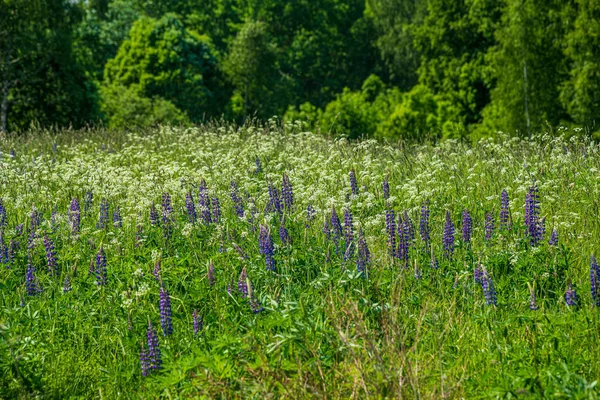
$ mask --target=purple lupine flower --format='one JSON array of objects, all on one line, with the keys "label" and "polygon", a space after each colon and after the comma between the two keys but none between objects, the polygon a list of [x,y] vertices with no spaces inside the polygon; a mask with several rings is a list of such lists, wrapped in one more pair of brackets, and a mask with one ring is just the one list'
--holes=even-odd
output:
[{"label": "purple lupine flower", "polygon": [[292,207],[294,202],[293,189],[290,181],[288,175],[284,173],[283,175],[282,182],[282,196],[284,205],[286,209],[291,210]]},{"label": "purple lupine flower", "polygon": [[279,236],[283,246],[287,245],[290,243],[290,239],[288,230],[285,226],[283,220],[282,222],[279,229]]},{"label": "purple lupine flower", "polygon": [[71,284],[71,280],[69,276],[70,275],[66,275],[64,281],[63,288],[63,292],[66,293],[72,290]]},{"label": "purple lupine flower", "polygon": [[58,228],[58,223],[57,218],[58,214],[56,210],[53,210],[51,214],[51,220],[50,222],[51,232],[55,233]]},{"label": "purple lupine flower", "polygon": [[358,233],[358,253],[356,259],[356,263],[358,272],[367,272],[367,267],[370,262],[370,258],[371,258],[369,249],[364,236],[362,229],[359,228]]},{"label": "purple lupine flower", "polygon": [[18,224],[15,228],[15,232],[17,236],[21,236],[23,233],[24,228],[24,224],[22,223],[20,224]]},{"label": "purple lupine flower", "polygon": [[399,215],[398,218],[397,228],[398,234],[398,248],[396,253],[396,257],[400,259],[404,265],[404,267],[408,267],[409,258],[410,242],[410,238],[408,229],[406,229],[406,225],[401,215]]},{"label": "purple lupine flower", "polygon": [[331,218],[331,226],[332,238],[336,246],[336,253],[339,253],[339,241],[343,233],[341,222],[338,216],[334,207],[333,205],[332,207]]},{"label": "purple lupine flower", "polygon": [[493,213],[489,212],[490,213],[486,213],[485,232],[485,238],[486,242],[490,242],[493,236],[494,231],[495,227],[495,222]]},{"label": "purple lupine flower", "polygon": [[209,284],[210,287],[214,286],[215,282],[215,273],[214,264],[212,260],[209,263],[207,277]]},{"label": "purple lupine flower", "polygon": [[242,298],[247,298],[248,296],[248,282],[246,269],[247,268],[243,267],[238,280],[238,291],[241,295]]},{"label": "purple lupine flower", "polygon": [[211,213],[211,204],[208,190],[207,185],[204,179],[200,183],[199,189],[198,200],[200,215],[202,221],[206,226],[212,222]]},{"label": "purple lupine flower", "polygon": [[537,186],[535,184],[530,187],[526,196],[525,209],[525,218],[526,232],[532,246],[536,246],[540,239],[541,224],[539,217],[539,199]]},{"label": "purple lupine flower", "polygon": [[118,229],[122,227],[122,217],[120,211],[120,207],[118,206],[116,206],[114,211],[113,214],[113,226]]},{"label": "purple lupine flower", "polygon": [[140,353],[140,362],[141,366],[142,376],[147,376],[150,372],[150,362],[149,358],[148,353],[145,348],[143,344]]},{"label": "purple lupine flower", "polygon": [[354,234],[353,219],[352,214],[349,208],[344,209],[344,229],[345,245],[344,262],[352,258],[354,253]]},{"label": "purple lupine flower", "polygon": [[4,207],[3,199],[0,198],[0,229],[2,229],[6,227],[7,223],[7,213],[5,205]]},{"label": "purple lupine flower", "polygon": [[577,304],[577,296],[576,291],[573,287],[571,283],[570,282],[567,290],[565,294],[565,299],[567,306],[576,306]]},{"label": "purple lupine flower", "polygon": [[269,198],[269,202],[267,205],[267,212],[276,212],[282,215],[283,211],[280,195],[278,189],[270,183],[268,185]]},{"label": "purple lupine flower", "polygon": [[325,234],[327,241],[330,241],[332,239],[333,227],[332,229],[331,219],[326,217],[324,218],[323,229],[323,233]]},{"label": "purple lupine flower", "polygon": [[71,202],[68,215],[72,233],[75,235],[80,232],[81,213],[79,201],[75,196]]},{"label": "purple lupine flower", "polygon": [[93,202],[93,194],[91,191],[87,191],[84,200],[84,213],[87,214],[87,212],[91,209]]},{"label": "purple lupine flower", "polygon": [[421,208],[420,221],[420,235],[426,252],[430,252],[430,230],[429,221],[430,213],[428,201],[424,201]]},{"label": "purple lupine flower", "polygon": [[509,197],[507,192],[504,188],[501,195],[501,200],[500,223],[500,229],[503,230],[508,229],[509,227],[510,212],[509,211]]},{"label": "purple lupine flower", "polygon": [[107,281],[107,264],[106,255],[102,246],[101,245],[96,257],[95,271],[96,279],[96,285],[106,285]]},{"label": "purple lupine flower", "polygon": [[15,257],[17,252],[20,248],[20,242],[13,239],[11,239],[9,243],[8,250],[8,256],[7,254],[8,263],[7,268],[9,268],[9,266],[14,264]]},{"label": "purple lupine flower", "polygon": [[454,252],[455,238],[454,239],[455,232],[455,228],[451,218],[450,212],[446,210],[445,224],[444,228],[443,241],[444,256],[448,259],[452,258]]},{"label": "purple lupine flower", "polygon": [[197,216],[194,201],[192,197],[192,194],[188,192],[186,195],[186,206],[188,217],[188,221],[192,224],[196,222]]},{"label": "purple lupine flower", "polygon": [[160,226],[160,223],[159,214],[154,203],[152,203],[150,207],[150,217],[149,215],[151,225],[156,226]]},{"label": "purple lupine flower", "polygon": [[160,280],[161,268],[161,258],[157,258],[154,265],[153,274],[154,275],[157,282],[161,281]]},{"label": "purple lupine flower", "polygon": [[54,243],[52,241],[46,233],[44,236],[44,246],[46,253],[47,264],[48,270],[49,275],[54,275],[58,276],[59,274]]},{"label": "purple lupine flower", "polygon": [[242,200],[240,196],[239,195],[239,191],[237,183],[233,180],[232,180],[230,184],[231,192],[231,197],[237,216],[241,218],[244,216],[244,209]]},{"label": "purple lupine flower", "polygon": [[217,196],[213,196],[215,197],[212,197],[212,220],[213,222],[218,224],[220,222],[221,218],[221,210],[219,198]]},{"label": "purple lupine flower", "polygon": [[27,295],[32,296],[36,295],[42,291],[40,286],[35,275],[35,268],[29,260],[27,268],[26,277],[25,287],[26,286]]},{"label": "purple lupine flower", "polygon": [[160,310],[161,324],[164,336],[171,335],[173,331],[172,320],[171,303],[170,296],[167,290],[161,285],[160,292]]},{"label": "purple lupine flower", "polygon": [[484,270],[483,273],[481,286],[482,286],[487,305],[497,305],[497,298],[495,289],[493,284],[493,280],[486,270]]},{"label": "purple lupine flower", "polygon": [[557,246],[558,244],[558,233],[555,227],[552,232],[551,236],[548,243],[549,243],[550,246]]},{"label": "purple lupine flower", "polygon": [[316,214],[315,210],[314,209],[310,203],[307,207],[306,214],[306,220],[305,227],[308,228],[312,223],[315,218]]},{"label": "purple lupine flower", "polygon": [[261,173],[262,171],[262,165],[260,160],[258,156],[256,156],[255,159],[255,168],[254,173],[257,174]]},{"label": "purple lupine flower", "polygon": [[198,312],[195,308],[192,315],[193,319],[193,326],[194,334],[198,336],[199,331],[203,329],[203,323],[202,318],[198,313]]},{"label": "purple lupine flower", "polygon": [[462,239],[465,244],[470,245],[472,232],[472,219],[470,213],[465,209],[463,209],[462,216],[463,216],[462,227]]},{"label": "purple lupine flower", "polygon": [[352,195],[358,195],[358,187],[356,175],[354,168],[352,168],[349,173],[349,177],[351,190]]},{"label": "purple lupine flower", "polygon": [[539,308],[536,301],[535,291],[533,287],[530,287],[530,297],[529,306],[530,310],[534,311],[539,309]]},{"label": "purple lupine flower", "polygon": [[100,209],[98,219],[96,226],[97,229],[103,229],[107,227],[109,215],[109,207],[108,202],[104,197],[101,201]]},{"label": "purple lupine flower", "polygon": [[270,233],[266,226],[260,225],[259,245],[260,249],[260,254],[265,255],[266,265],[266,269],[274,271],[275,270],[274,249],[273,241]]},{"label": "purple lupine flower", "polygon": [[592,303],[596,306],[600,306],[600,292],[599,288],[600,280],[600,269],[598,264],[594,255],[591,255],[590,260],[590,275],[591,291]]},{"label": "purple lupine flower", "polygon": [[388,236],[387,241],[391,254],[394,255],[396,251],[396,226],[395,215],[394,210],[390,208],[388,203],[386,210],[386,231]]},{"label": "purple lupine flower", "polygon": [[383,194],[383,198],[386,200],[388,200],[390,195],[389,176],[390,175],[386,175],[382,183]]},{"label": "purple lupine flower", "polygon": [[403,210],[403,216],[402,220],[405,232],[406,237],[407,236],[409,242],[409,246],[415,239],[415,229],[414,224],[412,220],[408,214],[407,210]]},{"label": "purple lupine flower", "polygon": [[147,333],[148,357],[150,370],[160,370],[162,362],[161,353],[158,340],[158,336],[156,330],[152,324],[150,320],[149,323]]},{"label": "purple lupine flower", "polygon": [[7,269],[9,268],[10,261],[9,254],[9,246],[5,243],[4,236],[4,231],[0,229],[0,263],[5,264]]}]

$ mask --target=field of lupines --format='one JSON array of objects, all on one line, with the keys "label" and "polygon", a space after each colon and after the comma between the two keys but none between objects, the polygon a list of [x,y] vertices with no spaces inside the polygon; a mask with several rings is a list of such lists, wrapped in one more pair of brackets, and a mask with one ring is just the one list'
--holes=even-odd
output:
[{"label": "field of lupines", "polygon": [[164,128],[145,133],[67,132],[60,134],[36,133],[2,142],[0,166],[0,398],[126,398],[185,397],[236,398],[368,398],[597,398],[600,369],[600,270],[593,254],[600,250],[600,145],[584,140],[541,136],[532,141],[503,137],[470,145],[449,141],[434,146],[402,147],[368,141],[353,143],[296,131],[294,126],[234,127],[208,125],[197,129]]}]

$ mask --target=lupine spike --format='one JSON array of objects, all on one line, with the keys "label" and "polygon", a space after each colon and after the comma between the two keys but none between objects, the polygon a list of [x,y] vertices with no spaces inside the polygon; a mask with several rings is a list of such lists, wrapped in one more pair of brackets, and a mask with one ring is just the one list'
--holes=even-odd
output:
[{"label": "lupine spike", "polygon": [[102,229],[106,228],[108,224],[109,212],[109,207],[108,202],[107,200],[103,198],[101,202],[99,214],[98,219],[98,221],[96,225],[97,229]]},{"label": "lupine spike", "polygon": [[75,234],[79,233],[80,229],[81,219],[81,213],[79,201],[75,196],[71,202],[69,210],[69,219],[72,233]]},{"label": "lupine spike", "polygon": [[591,291],[592,303],[596,306],[600,306],[600,293],[599,289],[600,279],[600,269],[598,264],[594,255],[591,255],[590,260],[590,277]]},{"label": "lupine spike", "polygon": [[70,275],[66,275],[64,281],[63,288],[63,292],[66,293],[72,290],[71,284],[71,280],[69,276]]},{"label": "lupine spike", "polygon": [[242,200],[240,196],[239,195],[239,191],[237,183],[233,180],[230,182],[231,194],[231,199],[234,205],[235,210],[238,217],[242,218],[244,215],[244,209]]},{"label": "lupine spike", "polygon": [[150,363],[148,353],[145,348],[143,344],[140,353],[140,362],[141,366],[142,376],[147,376],[150,372]]},{"label": "lupine spike", "polygon": [[246,273],[246,267],[243,267],[238,280],[238,291],[241,295],[242,298],[247,298],[248,296],[247,271]]},{"label": "lupine spike", "polygon": [[211,204],[208,189],[205,180],[202,180],[199,187],[198,201],[201,220],[206,225],[212,223],[211,212]]},{"label": "lupine spike", "polygon": [[260,225],[259,244],[260,254],[265,256],[266,265],[266,269],[273,271],[275,270],[274,249],[273,241],[270,233],[266,226]]},{"label": "lupine spike", "polygon": [[54,275],[58,276],[59,274],[54,243],[52,241],[46,233],[44,236],[44,246],[46,253],[47,264],[48,270],[49,275]]},{"label": "lupine spike", "polygon": [[306,222],[305,227],[308,228],[312,223],[315,218],[316,214],[315,210],[314,209],[310,203],[307,207],[306,214]]},{"label": "lupine spike", "polygon": [[203,323],[202,318],[198,313],[199,312],[195,309],[192,314],[193,320],[193,326],[194,334],[197,335],[203,327]]},{"label": "lupine spike", "polygon": [[356,259],[356,263],[358,272],[367,272],[367,267],[370,262],[370,252],[362,230],[359,227],[358,234],[358,253]]},{"label": "lupine spike", "polygon": [[284,246],[289,244],[290,242],[289,232],[287,228],[285,226],[283,220],[282,222],[279,229],[279,233],[280,239],[282,243]]},{"label": "lupine spike", "polygon": [[192,197],[192,194],[188,192],[186,195],[186,206],[188,217],[188,222],[192,223],[192,224],[196,222],[197,216],[194,201]]},{"label": "lupine spike", "polygon": [[277,188],[270,183],[268,185],[269,198],[269,202],[267,206],[267,212],[276,212],[280,214],[284,213],[279,192]]},{"label": "lupine spike", "polygon": [[409,257],[410,244],[410,240],[409,235],[406,229],[406,225],[401,215],[399,215],[398,218],[397,228],[398,234],[398,247],[396,257],[400,259],[404,267],[408,267]]},{"label": "lupine spike", "polygon": [[95,271],[96,279],[96,285],[102,286],[107,284],[107,263],[106,256],[102,245],[99,250],[96,257]]},{"label": "lupine spike", "polygon": [[497,297],[492,278],[487,271],[483,270],[482,283],[481,283],[486,301],[486,305],[497,305]]},{"label": "lupine spike", "polygon": [[150,320],[149,323],[147,333],[148,357],[150,370],[159,370],[162,364],[162,360],[157,333]]},{"label": "lupine spike", "polygon": [[282,196],[285,208],[291,211],[294,201],[293,189],[288,175],[284,173],[283,175],[282,182]]},{"label": "lupine spike", "polygon": [[454,253],[454,249],[455,239],[454,237],[455,233],[455,228],[451,218],[450,212],[446,210],[445,224],[444,228],[443,243],[444,255],[447,259],[451,259]]},{"label": "lupine spike", "polygon": [[509,210],[509,197],[507,192],[504,188],[501,195],[501,200],[500,223],[500,229],[505,230],[509,228],[510,211]]},{"label": "lupine spike", "polygon": [[390,196],[389,176],[390,175],[386,175],[382,183],[383,194],[383,198],[386,200],[388,200]]},{"label": "lupine spike", "polygon": [[220,202],[218,197],[214,196],[213,198],[212,196],[212,222],[219,224],[221,217],[221,213]]},{"label": "lupine spike", "polygon": [[578,298],[577,297],[576,291],[573,287],[571,283],[569,283],[568,288],[565,294],[565,299],[567,306],[571,306],[572,307],[577,305]]},{"label": "lupine spike", "polygon": [[35,267],[31,264],[31,260],[28,263],[26,275],[26,284],[25,282],[27,294],[29,296],[34,296],[42,291],[40,286],[35,275]]},{"label": "lupine spike", "polygon": [[390,208],[388,203],[386,210],[386,231],[388,236],[387,241],[391,255],[395,255],[396,251],[396,226],[395,215],[394,210]]},{"label": "lupine spike", "polygon": [[120,211],[120,207],[118,206],[116,206],[114,211],[113,214],[113,226],[118,229],[122,227],[122,217]]},{"label": "lupine spike", "polygon": [[354,234],[353,219],[351,211],[347,207],[344,212],[344,229],[345,245],[344,262],[352,258],[354,253]]},{"label": "lupine spike", "polygon": [[154,203],[152,203],[150,207],[150,217],[149,215],[151,225],[156,226],[160,226],[160,223],[159,214],[156,207]]},{"label": "lupine spike", "polygon": [[555,227],[552,232],[551,236],[548,243],[549,243],[550,246],[558,246],[558,241],[559,239],[557,231]]},{"label": "lupine spike", "polygon": [[160,308],[161,324],[164,336],[171,335],[173,331],[171,305],[170,296],[167,290],[161,285],[160,294]]},{"label": "lupine spike", "polygon": [[358,196],[358,187],[356,175],[354,168],[352,168],[349,173],[349,177],[351,190],[352,195],[356,196],[357,194]]}]

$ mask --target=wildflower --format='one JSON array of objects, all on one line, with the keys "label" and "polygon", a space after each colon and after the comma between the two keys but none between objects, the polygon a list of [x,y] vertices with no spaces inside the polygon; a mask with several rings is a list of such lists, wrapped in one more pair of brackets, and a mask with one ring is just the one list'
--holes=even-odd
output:
[{"label": "wildflower", "polygon": [[430,229],[429,222],[430,212],[428,203],[427,201],[422,204],[421,208],[420,223],[420,235],[426,251],[429,251],[430,245]]},{"label": "wildflower", "polygon": [[96,283],[98,285],[106,285],[107,281],[107,268],[106,270],[107,265],[106,256],[102,246],[101,245],[96,257],[96,269],[95,267]]},{"label": "wildflower", "polygon": [[211,205],[207,185],[205,181],[206,180],[202,180],[199,187],[198,201],[201,219],[205,225],[212,223],[211,212]]},{"label": "wildflower", "polygon": [[542,227],[539,216],[539,202],[538,189],[536,185],[533,185],[529,190],[526,196],[525,209],[525,216],[526,232],[530,240],[531,245],[534,246],[541,240],[543,234]]},{"label": "wildflower", "polygon": [[345,250],[344,259],[345,261],[353,257],[354,249],[353,244],[354,240],[353,219],[351,211],[347,207],[344,212],[344,231],[346,251]]},{"label": "wildflower", "polygon": [[292,207],[294,202],[293,189],[290,181],[288,175],[284,173],[283,175],[282,184],[282,196],[285,208],[289,210],[291,210]]},{"label": "wildflower", "polygon": [[465,209],[463,209],[462,216],[463,216],[462,231],[462,238],[464,243],[468,245],[470,245],[471,240],[472,228],[472,219],[470,213]]},{"label": "wildflower", "polygon": [[453,255],[454,251],[454,247],[455,237],[454,239],[455,232],[455,228],[453,223],[451,219],[451,216],[449,211],[446,212],[444,231],[443,238],[443,242],[444,254],[446,258],[451,259]]},{"label": "wildflower", "polygon": [[282,222],[279,229],[279,233],[280,239],[282,243],[284,246],[290,243],[290,239],[288,230],[285,226],[283,220]]},{"label": "wildflower", "polygon": [[68,215],[72,233],[75,234],[79,233],[80,229],[81,214],[79,201],[75,196],[71,202]]},{"label": "wildflower", "polygon": [[267,206],[267,212],[276,212],[282,214],[283,211],[280,196],[278,189],[270,183],[268,185],[269,198],[269,202]]},{"label": "wildflower", "polygon": [[143,344],[140,353],[140,359],[142,374],[142,376],[147,376],[150,372],[150,362],[148,353],[145,348]]},{"label": "wildflower", "polygon": [[8,265],[10,261],[9,256],[9,246],[7,246],[4,240],[4,231],[0,229],[0,263],[7,264],[6,268],[9,268],[9,265]]},{"label": "wildflower", "polygon": [[405,230],[405,234],[408,240],[409,244],[410,245],[415,239],[415,229],[414,224],[407,211],[405,210],[404,209],[402,221],[403,225],[403,229]]},{"label": "wildflower", "polygon": [[241,218],[244,216],[244,209],[241,197],[239,197],[238,188],[237,184],[233,179],[230,183],[231,193],[231,197],[237,216]]},{"label": "wildflower", "polygon": [[496,293],[491,276],[489,276],[488,272],[484,270],[483,273],[481,286],[482,286],[487,305],[497,305],[497,298]]},{"label": "wildflower", "polygon": [[509,197],[507,192],[504,188],[501,195],[501,200],[500,223],[500,229],[504,229],[502,230],[508,229],[509,225],[509,220],[510,216],[509,211]]},{"label": "wildflower", "polygon": [[54,244],[46,233],[44,236],[44,245],[46,253],[47,264],[48,268],[48,273],[51,275],[59,275],[58,268],[56,257],[55,248]]},{"label": "wildflower", "polygon": [[350,182],[351,190],[352,195],[358,195],[358,188],[356,176],[354,168],[353,167],[349,173],[349,178]]},{"label": "wildflower", "polygon": [[173,330],[172,322],[171,303],[170,296],[167,290],[161,285],[160,292],[160,308],[161,324],[164,336],[172,335]]},{"label": "wildflower", "polygon": [[157,258],[154,265],[153,274],[154,275],[157,282],[160,281],[161,265],[161,257]]},{"label": "wildflower", "polygon": [[264,309],[254,297],[253,297],[249,299],[249,302],[252,312],[256,314],[261,312],[265,310]]},{"label": "wildflower", "polygon": [[186,195],[186,206],[188,217],[188,221],[192,224],[196,222],[197,216],[194,202],[192,196],[192,194],[188,192]]},{"label": "wildflower", "polygon": [[108,202],[106,199],[102,199],[101,203],[100,208],[98,219],[96,226],[97,229],[103,229],[107,227],[108,219],[109,207]]},{"label": "wildflower", "polygon": [[316,215],[316,213],[314,209],[310,203],[307,207],[306,214],[306,222],[305,227],[308,228],[312,223]]},{"label": "wildflower", "polygon": [[162,361],[160,348],[159,347],[158,336],[156,330],[152,325],[150,320],[147,332],[147,339],[148,351],[147,355],[149,364],[149,370],[157,370],[161,368]]},{"label": "wildflower", "polygon": [[91,209],[93,202],[93,194],[91,191],[87,191],[84,200],[84,213],[87,214],[87,212]]},{"label": "wildflower", "polygon": [[25,284],[27,293],[30,297],[36,295],[42,291],[37,280],[35,276],[35,269],[29,260],[26,275],[26,282]]},{"label": "wildflower", "polygon": [[576,291],[573,287],[571,283],[569,283],[568,288],[565,294],[565,299],[567,306],[576,306],[577,304],[577,296]]},{"label": "wildflower", "polygon": [[485,239],[488,243],[492,238],[495,227],[494,215],[490,212],[491,213],[486,213],[485,232]]},{"label": "wildflower", "polygon": [[394,210],[391,209],[388,204],[386,211],[386,231],[388,235],[387,241],[391,254],[394,255],[396,248],[396,226],[395,215]]},{"label": "wildflower", "polygon": [[388,200],[390,195],[390,191],[389,182],[388,177],[389,179],[389,175],[386,175],[382,183],[383,194],[383,198],[386,200]]},{"label": "wildflower", "polygon": [[156,226],[160,226],[160,221],[158,212],[154,203],[152,203],[150,209],[150,221],[151,225]]},{"label": "wildflower", "polygon": [[0,229],[2,229],[6,227],[7,223],[7,212],[2,199],[0,197]]},{"label": "wildflower", "polygon": [[118,229],[122,227],[122,217],[120,211],[120,207],[118,206],[116,206],[114,211],[113,214],[113,226]]},{"label": "wildflower", "polygon": [[398,258],[402,261],[405,267],[408,267],[410,245],[409,240],[409,233],[403,220],[399,214],[397,228],[399,240],[398,245],[396,256]]},{"label": "wildflower", "polygon": [[596,306],[600,306],[600,292],[599,288],[600,280],[600,269],[598,264],[594,255],[592,255],[590,259],[590,273],[591,291],[592,303]]},{"label": "wildflower", "polygon": [[476,283],[483,284],[483,269],[480,262],[476,265],[476,266],[474,270],[474,279]]},{"label": "wildflower", "polygon": [[194,333],[196,336],[203,327],[203,323],[201,315],[200,317],[197,310],[195,309],[192,314],[193,320],[193,327]]},{"label": "wildflower", "polygon": [[220,202],[218,197],[214,196],[213,198],[212,196],[212,221],[215,223],[219,223],[221,218],[221,213]]},{"label": "wildflower", "polygon": [[238,292],[241,293],[241,297],[243,298],[247,298],[248,296],[248,282],[246,269],[247,268],[243,267],[238,280]]},{"label": "wildflower", "polygon": [[17,236],[21,236],[23,233],[24,228],[24,224],[22,223],[20,224],[18,224],[15,228],[15,232]]},{"label": "wildflower", "polygon": [[555,227],[552,232],[551,236],[548,243],[549,243],[550,246],[557,246],[558,244],[558,233]]},{"label": "wildflower", "polygon": [[274,271],[275,269],[274,250],[273,241],[269,231],[266,226],[260,225],[259,246],[260,250],[260,254],[265,255],[266,265],[266,269]]},{"label": "wildflower", "polygon": [[257,174],[261,173],[263,169],[262,170],[262,165],[260,160],[258,156],[256,156],[255,159],[255,168],[254,173]]},{"label": "wildflower", "polygon": [[336,246],[336,253],[340,252],[339,251],[339,241],[343,233],[341,222],[338,216],[334,207],[333,205],[332,207],[331,218],[331,226],[332,238]]}]

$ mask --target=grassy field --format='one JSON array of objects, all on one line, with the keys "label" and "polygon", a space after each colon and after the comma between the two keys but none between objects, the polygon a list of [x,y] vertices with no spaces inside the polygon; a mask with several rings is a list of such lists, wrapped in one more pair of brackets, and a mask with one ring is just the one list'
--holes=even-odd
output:
[{"label": "grassy field", "polygon": [[591,257],[600,247],[600,146],[586,140],[541,136],[532,141],[503,137],[470,145],[449,141],[433,146],[404,147],[367,141],[354,143],[298,132],[293,126],[233,127],[208,125],[197,129],[164,128],[142,133],[79,132],[37,133],[1,142],[0,207],[0,397],[8,398],[357,398],[597,398],[600,369],[599,272]]}]

